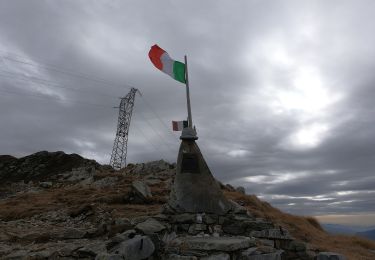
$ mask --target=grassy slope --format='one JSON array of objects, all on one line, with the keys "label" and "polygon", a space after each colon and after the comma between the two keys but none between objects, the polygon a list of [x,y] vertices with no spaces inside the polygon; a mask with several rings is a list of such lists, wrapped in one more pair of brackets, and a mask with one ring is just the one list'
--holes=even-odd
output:
[{"label": "grassy slope", "polygon": [[281,211],[273,207],[268,203],[260,200],[254,195],[242,195],[236,192],[225,191],[226,196],[242,204],[246,207],[256,216],[270,220],[276,224],[284,227],[289,230],[294,237],[303,241],[311,244],[313,248],[317,248],[321,251],[331,251],[343,254],[349,259],[353,260],[366,259],[371,260],[375,259],[375,253],[370,252],[370,250],[375,250],[375,242],[355,236],[335,235],[331,235],[324,231],[316,219],[309,217],[296,216],[281,212]]},{"label": "grassy slope", "polygon": [[[48,211],[63,208],[68,210],[73,210],[84,205],[94,205],[111,212],[116,209],[113,217],[133,217],[143,215],[153,215],[158,213],[169,192],[163,185],[152,185],[151,190],[154,196],[153,200],[148,204],[128,204],[124,201],[124,197],[130,190],[130,183],[134,178],[129,176],[127,177],[115,174],[106,174],[102,177],[109,176],[118,176],[120,179],[115,187],[104,189],[83,188],[73,187],[63,187],[46,190],[39,193],[33,193],[23,194],[6,200],[0,201],[0,219],[5,220],[10,220],[28,217]],[[311,244],[313,248],[325,251],[332,251],[342,253],[349,259],[375,259],[375,254],[368,250],[375,250],[375,242],[354,236],[330,235],[325,232],[314,218],[295,216],[284,213],[273,207],[269,203],[259,200],[255,195],[243,195],[237,192],[232,192],[224,190],[225,195],[229,198],[247,207],[255,216],[264,218],[269,220],[288,229],[294,237]]]}]

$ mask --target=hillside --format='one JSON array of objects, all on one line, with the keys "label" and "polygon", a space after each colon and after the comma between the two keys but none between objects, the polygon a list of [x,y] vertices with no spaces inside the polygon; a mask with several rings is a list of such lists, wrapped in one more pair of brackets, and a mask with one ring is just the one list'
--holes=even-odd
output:
[{"label": "hillside", "polygon": [[320,226],[322,226],[324,230],[331,234],[338,234],[353,235],[362,230],[358,230],[360,229],[353,226],[351,226],[336,224],[323,224]]},{"label": "hillside", "polygon": [[[33,259],[62,258],[67,257],[93,259],[99,251],[114,247],[119,235],[132,229],[141,229],[139,225],[148,221],[149,215],[163,223],[161,230],[170,229],[173,223],[168,224],[165,215],[161,214],[168,197],[175,172],[175,165],[160,161],[151,162],[143,164],[131,164],[119,171],[114,171],[110,166],[104,166],[76,155],[68,155],[61,152],[54,153],[42,152],[18,159],[10,156],[0,156],[0,231],[0,259],[15,259],[26,257]],[[312,252],[325,251],[338,252],[350,259],[375,259],[375,242],[355,236],[329,235],[314,218],[295,216],[284,213],[259,199],[254,195],[247,195],[237,191],[229,185],[220,184],[225,196],[246,208],[257,223],[271,223],[275,227],[280,227],[281,234],[285,228],[296,240],[305,242],[304,249]],[[150,235],[157,249],[160,242],[154,235]],[[165,232],[163,241],[168,240]],[[268,243],[264,238],[260,242]]]},{"label": "hillside", "polygon": [[55,180],[54,176],[64,172],[69,171],[74,168],[83,167],[91,167],[98,168],[100,165],[93,160],[86,159],[76,154],[66,154],[60,151],[51,153],[46,151],[42,151],[31,155],[23,157],[19,159],[8,155],[0,155],[0,181],[9,183],[21,181],[34,181]]},{"label": "hillside", "polygon": [[[330,224],[326,223],[328,224],[322,224],[323,229],[328,232],[328,233],[338,235],[336,234],[353,235],[358,235],[364,237],[366,237],[372,240],[375,240],[375,237],[370,235],[375,232],[374,231],[374,227],[372,226],[360,226],[356,225],[336,224]],[[371,236],[366,236],[366,234]]]},{"label": "hillside", "polygon": [[371,230],[370,230],[362,232],[358,232],[357,235],[363,237],[373,240],[375,240],[375,229]]}]

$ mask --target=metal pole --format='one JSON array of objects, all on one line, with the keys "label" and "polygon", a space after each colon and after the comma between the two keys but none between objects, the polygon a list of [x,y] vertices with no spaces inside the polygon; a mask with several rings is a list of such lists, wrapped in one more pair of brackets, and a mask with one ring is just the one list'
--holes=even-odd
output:
[{"label": "metal pole", "polygon": [[188,70],[187,57],[185,54],[185,67],[186,85],[186,91],[187,101],[188,119],[189,127],[193,128],[192,118],[191,109],[190,100],[189,87],[188,74]]}]

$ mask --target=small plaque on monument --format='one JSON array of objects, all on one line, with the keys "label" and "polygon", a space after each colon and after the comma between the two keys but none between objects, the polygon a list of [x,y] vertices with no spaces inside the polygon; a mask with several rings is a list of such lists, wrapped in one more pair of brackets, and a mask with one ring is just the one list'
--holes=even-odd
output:
[{"label": "small plaque on monument", "polygon": [[182,157],[181,170],[182,173],[200,173],[198,159],[197,155],[194,153],[183,153]]}]

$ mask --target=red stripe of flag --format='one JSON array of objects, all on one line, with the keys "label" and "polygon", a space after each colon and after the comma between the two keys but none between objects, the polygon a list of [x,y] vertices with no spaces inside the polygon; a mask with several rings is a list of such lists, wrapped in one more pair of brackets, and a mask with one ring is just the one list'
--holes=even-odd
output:
[{"label": "red stripe of flag", "polygon": [[164,52],[165,54],[165,51],[158,46],[156,44],[152,46],[148,54],[150,59],[157,69],[161,70],[163,69],[163,65],[161,61],[161,57]]},{"label": "red stripe of flag", "polygon": [[172,121],[173,132],[174,131],[179,131],[178,126],[178,122],[176,121]]}]

